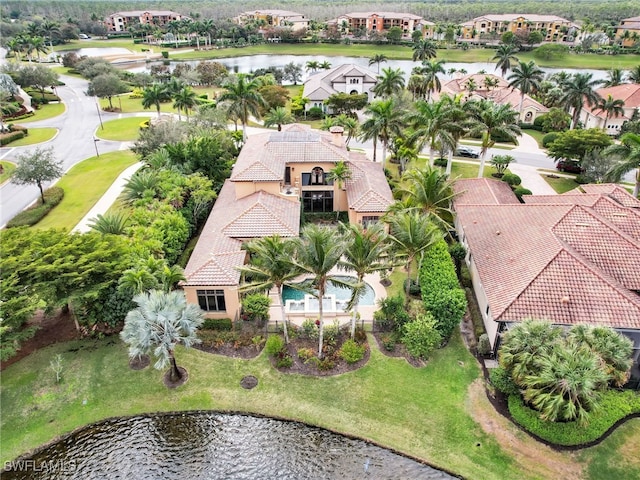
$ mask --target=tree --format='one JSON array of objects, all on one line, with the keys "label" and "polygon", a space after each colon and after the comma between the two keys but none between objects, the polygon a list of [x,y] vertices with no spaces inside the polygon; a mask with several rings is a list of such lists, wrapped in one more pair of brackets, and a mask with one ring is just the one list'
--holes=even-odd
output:
[{"label": "tree", "polygon": [[610,137],[599,128],[595,128],[584,130],[571,130],[564,132],[560,132],[555,140],[548,146],[548,154],[557,161],[561,159],[569,159],[581,161],[587,152],[595,150],[602,150],[611,145],[612,141]]},{"label": "tree", "polygon": [[619,68],[613,68],[607,71],[607,78],[603,84],[604,87],[611,87],[621,85],[624,81],[624,71]]},{"label": "tree", "polygon": [[295,85],[301,80],[302,76],[302,67],[294,62],[290,62],[284,66],[284,77],[289,80]]},{"label": "tree", "polygon": [[389,28],[387,32],[387,40],[392,44],[397,44],[402,38],[403,32],[401,28],[397,26],[392,26],[394,27]]},{"label": "tree", "polygon": [[318,71],[319,67],[319,62],[315,60],[310,60],[312,61],[307,61],[305,69],[314,73]]},{"label": "tree", "polygon": [[427,359],[431,352],[440,345],[442,341],[442,337],[436,326],[436,321],[430,313],[420,314],[413,320],[404,324],[403,329],[402,341],[410,355],[416,358]]},{"label": "tree", "polygon": [[531,94],[538,89],[545,73],[532,61],[526,63],[521,61],[513,70],[512,74],[508,76],[509,85],[512,89],[517,87],[521,92],[521,98],[519,108],[520,115],[522,114],[523,104],[525,95]]},{"label": "tree", "polygon": [[601,82],[598,80],[592,80],[592,73],[575,73],[564,85],[564,93],[561,99],[562,104],[566,107],[573,109],[571,129],[575,129],[578,123],[581,111],[585,103],[591,107],[596,105],[600,98],[599,94],[594,90]]},{"label": "tree", "polygon": [[432,92],[441,92],[441,83],[438,74],[445,74],[444,66],[445,60],[432,60],[427,62],[423,62],[423,66],[420,68],[420,72],[424,79],[426,86],[427,96],[427,100],[430,100]]},{"label": "tree", "polygon": [[377,82],[372,91],[376,96],[385,97],[389,97],[403,90],[405,84],[404,79],[404,72],[399,68],[395,69],[389,68],[382,68],[382,75],[378,76]]},{"label": "tree", "polygon": [[636,177],[636,181],[633,194],[637,199],[640,193],[640,134],[630,133],[625,133],[620,139],[620,144],[610,145],[604,152],[605,155],[611,155],[619,158],[619,163],[608,172],[607,178],[613,181],[618,181],[623,175],[637,168]]},{"label": "tree", "polygon": [[282,125],[287,124],[294,123],[295,119],[286,108],[282,107],[278,107],[276,108],[272,108],[265,117],[264,122],[264,127],[269,127],[275,125],[277,125],[278,132],[282,130]]},{"label": "tree", "polygon": [[515,55],[520,49],[514,44],[508,43],[499,46],[495,54],[492,58],[492,60],[497,60],[495,69],[501,69],[501,75],[503,78],[506,76],[506,72],[511,69],[511,63],[519,61]]},{"label": "tree", "polygon": [[411,270],[411,266],[416,257],[426,250],[442,237],[442,233],[438,227],[425,216],[417,211],[399,211],[389,215],[386,221],[389,225],[389,237],[395,249],[401,256],[405,258],[405,269],[407,272],[407,279],[405,293],[405,303],[407,306],[410,298]]},{"label": "tree", "polygon": [[352,173],[350,169],[348,164],[343,160],[338,160],[332,169],[328,171],[326,176],[326,180],[336,182],[339,189],[343,189],[344,185],[347,180],[351,179]]},{"label": "tree", "polygon": [[338,92],[331,95],[324,102],[327,107],[336,115],[345,114],[350,116],[354,116],[354,112],[363,108],[368,104],[368,93],[356,94],[342,93]]},{"label": "tree", "polygon": [[285,304],[282,294],[283,286],[290,284],[302,272],[294,261],[296,243],[291,239],[285,239],[275,235],[274,236],[258,238],[247,243],[246,248],[250,255],[250,260],[248,264],[240,268],[244,280],[239,292],[264,292],[276,287],[280,304],[284,332],[285,342],[289,342],[285,309]]},{"label": "tree", "polygon": [[625,102],[621,99],[614,99],[611,94],[607,94],[607,98],[601,98],[597,103],[597,110],[605,114],[605,121],[603,125],[603,131],[607,132],[606,131],[608,121],[610,117],[617,117],[625,114],[623,109]]},{"label": "tree", "polygon": [[171,382],[177,382],[182,379],[183,374],[178,367],[175,358],[175,347],[179,344],[183,344],[187,349],[200,341],[197,337],[196,331],[203,321],[203,313],[197,305],[187,303],[183,292],[179,291],[165,292],[154,290],[148,293],[136,295],[132,300],[139,306],[127,314],[123,330],[120,335],[121,339],[129,345],[129,355],[131,359],[152,353],[157,359],[154,367],[159,370],[163,369],[171,363],[170,378]]},{"label": "tree", "polygon": [[330,272],[339,262],[345,250],[345,240],[336,230],[329,227],[322,227],[311,223],[303,228],[300,239],[297,244],[297,253],[296,264],[303,272],[312,275],[309,284],[314,290],[314,295],[317,299],[319,304],[319,337],[318,358],[323,359],[323,339],[324,325],[323,302],[328,284],[352,288],[351,284],[337,279]]},{"label": "tree", "polygon": [[44,102],[45,90],[58,82],[59,75],[51,69],[42,65],[30,65],[20,68],[16,82],[24,88],[29,87],[33,87],[40,91]]},{"label": "tree", "polygon": [[156,106],[157,114],[158,118],[160,118],[161,112],[160,114],[161,103],[168,101],[170,97],[169,93],[165,86],[157,83],[155,83],[148,87],[143,90],[142,105],[144,109],[152,108],[152,106]]},{"label": "tree", "polygon": [[626,81],[636,84],[640,84],[640,65],[638,65],[628,71],[626,79],[628,80]]},{"label": "tree", "polygon": [[196,93],[191,87],[187,86],[182,86],[178,91],[174,93],[173,98],[174,100],[173,107],[178,110],[179,120],[181,120],[180,112],[184,110],[188,123],[189,121],[189,111],[196,107],[200,102],[200,100]]},{"label": "tree", "polygon": [[369,61],[368,65],[370,66],[374,64],[377,64],[377,72],[379,75],[380,71],[380,63],[382,63],[387,62],[388,58],[383,54],[375,54],[374,56],[369,59]]},{"label": "tree", "polygon": [[351,334],[352,340],[355,336],[355,332],[359,300],[366,290],[364,280],[365,275],[385,270],[390,267],[388,256],[390,246],[382,224],[376,223],[365,227],[359,224],[353,224],[343,225],[346,235],[346,248],[343,255],[343,259],[339,262],[339,267],[347,271],[351,271],[356,274],[357,282],[354,288],[349,305],[352,309]]},{"label": "tree", "polygon": [[254,79],[250,79],[246,74],[237,74],[234,79],[229,80],[223,84],[224,91],[218,99],[221,102],[228,102],[232,104],[233,111],[241,121],[243,129],[243,141],[246,141],[246,125],[251,114],[258,119],[260,117],[259,108],[265,105],[265,101],[257,90],[260,86],[258,82]]},{"label": "tree", "polygon": [[393,97],[385,100],[374,101],[366,107],[365,114],[369,117],[361,126],[361,131],[360,138],[363,140],[373,140],[374,145],[373,152],[373,161],[376,161],[377,142],[378,138],[382,143],[383,147],[383,163],[386,157],[387,146],[393,135],[398,135],[403,127],[403,123],[402,112],[397,108]]},{"label": "tree", "polygon": [[492,166],[496,169],[496,173],[500,176],[504,175],[505,172],[510,164],[515,161],[514,157],[510,155],[493,155],[490,162]]},{"label": "tree", "polygon": [[542,33],[534,30],[534,31],[530,32],[527,38],[526,42],[529,46],[533,46],[535,44],[540,44],[544,39],[544,37]]},{"label": "tree", "polygon": [[414,43],[413,48],[413,53],[412,57],[413,61],[424,61],[429,60],[437,56],[436,44],[432,40],[426,39],[421,39]]},{"label": "tree", "polygon": [[37,147],[33,153],[27,153],[19,154],[17,158],[18,164],[13,174],[11,182],[20,185],[36,185],[39,189],[42,203],[45,203],[43,183],[54,180],[62,176],[64,172],[61,159],[56,161],[52,147],[45,149]]},{"label": "tree", "polygon": [[129,91],[127,86],[117,75],[108,73],[110,74],[104,74],[94,77],[89,84],[87,92],[88,95],[95,96],[102,98],[108,98],[110,109],[113,110],[112,97]]},{"label": "tree", "polygon": [[522,133],[518,124],[518,112],[512,110],[510,106],[506,104],[500,105],[488,100],[481,100],[479,101],[468,102],[468,106],[471,118],[471,124],[469,132],[470,136],[481,136],[482,140],[481,159],[478,178],[482,178],[487,152],[495,143],[494,137],[500,137],[517,144],[517,137]]}]

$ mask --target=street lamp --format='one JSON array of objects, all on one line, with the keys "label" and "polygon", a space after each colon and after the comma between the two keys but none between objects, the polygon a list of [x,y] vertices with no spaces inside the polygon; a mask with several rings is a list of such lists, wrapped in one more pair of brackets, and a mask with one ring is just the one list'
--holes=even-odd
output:
[{"label": "street lamp", "polygon": [[99,105],[98,100],[96,95],[95,100],[95,102],[98,115],[100,123],[101,129],[102,131],[104,128]]},{"label": "street lamp", "polygon": [[96,155],[99,159],[99,152],[97,146],[97,142],[101,141],[100,140],[99,138],[94,137],[93,140],[96,153]]}]

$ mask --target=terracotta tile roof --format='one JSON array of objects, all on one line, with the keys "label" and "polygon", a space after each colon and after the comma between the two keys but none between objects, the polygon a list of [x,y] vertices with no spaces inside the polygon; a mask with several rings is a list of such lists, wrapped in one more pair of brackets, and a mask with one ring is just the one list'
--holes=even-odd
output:
[{"label": "terracotta tile roof", "polygon": [[640,329],[640,302],[637,295],[619,288],[616,284],[600,274],[596,273],[585,263],[565,250],[561,250],[529,285],[509,306],[497,320],[504,321],[520,321],[525,318],[532,317],[549,320],[553,323],[569,325],[584,323],[622,328]]},{"label": "terracotta tile roof", "polygon": [[528,21],[535,22],[559,22],[570,23],[569,20],[563,18],[555,15],[527,14],[488,14],[478,17],[474,18],[473,21],[480,21],[484,19],[494,22],[497,21],[513,21],[521,17]]},{"label": "terracotta tile roof", "polygon": [[605,194],[625,207],[640,209],[640,201],[632,195],[625,189],[619,185],[615,184],[586,184],[581,187],[586,193],[601,194]]},{"label": "terracotta tile roof", "polygon": [[393,203],[393,198],[386,179],[381,163],[374,163],[367,160],[361,161],[351,161],[349,164],[352,174],[352,178],[345,183],[348,203],[350,208],[358,212],[385,212],[389,206]]},{"label": "terracotta tile roof", "polygon": [[518,204],[520,203],[515,195],[509,185],[501,181],[484,178],[482,179],[457,179],[454,183],[453,188],[456,195],[454,199],[454,205],[473,204]]},{"label": "terracotta tile roof", "polygon": [[291,237],[299,235],[300,213],[300,208],[298,203],[261,191],[237,200],[225,208],[225,216],[232,219],[222,227],[221,232],[227,237],[243,239],[268,236],[275,234],[285,237]]},{"label": "terracotta tile roof", "polygon": [[407,19],[420,20],[423,18],[419,16],[414,14],[399,12],[376,11],[371,11],[367,12],[355,12],[345,13],[339,17],[364,18],[369,18],[375,16],[392,19]]},{"label": "terracotta tile roof", "polygon": [[620,99],[624,101],[624,108],[636,108],[640,107],[640,84],[632,84],[623,84],[616,86],[600,88],[595,91],[602,97],[606,99],[609,94],[615,99]]},{"label": "terracotta tile roof", "polygon": [[593,206],[601,198],[601,195],[591,195],[582,193],[576,190],[572,190],[571,193],[567,193],[560,195],[524,195],[523,198],[525,204],[559,204],[578,205]]}]

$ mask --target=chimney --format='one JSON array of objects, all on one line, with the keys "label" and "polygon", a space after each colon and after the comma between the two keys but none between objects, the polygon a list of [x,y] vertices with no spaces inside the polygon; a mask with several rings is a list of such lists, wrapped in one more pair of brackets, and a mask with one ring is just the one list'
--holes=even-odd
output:
[{"label": "chimney", "polygon": [[329,130],[332,136],[332,143],[336,146],[343,148],[344,146],[343,134],[344,130],[343,127],[339,126],[332,126]]}]

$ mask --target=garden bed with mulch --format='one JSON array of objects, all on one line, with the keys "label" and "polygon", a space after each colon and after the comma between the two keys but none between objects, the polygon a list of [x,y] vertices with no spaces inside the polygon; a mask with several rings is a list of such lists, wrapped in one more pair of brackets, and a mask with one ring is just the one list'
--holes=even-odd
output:
[{"label": "garden bed with mulch", "polygon": [[195,348],[205,352],[217,354],[235,358],[249,359],[257,357],[260,353],[264,345],[266,338],[264,329],[252,324],[250,325],[242,325],[240,330],[223,331],[215,330],[201,330],[197,333],[202,343],[195,345]]},{"label": "garden bed with mulch", "polygon": [[392,334],[391,332],[374,332],[373,335],[376,340],[380,352],[389,357],[403,358],[411,365],[417,368],[425,366],[427,362],[419,358],[416,358],[410,355],[403,344],[399,342],[395,342],[392,349],[391,344],[386,337]]}]

